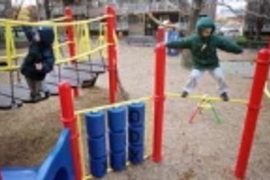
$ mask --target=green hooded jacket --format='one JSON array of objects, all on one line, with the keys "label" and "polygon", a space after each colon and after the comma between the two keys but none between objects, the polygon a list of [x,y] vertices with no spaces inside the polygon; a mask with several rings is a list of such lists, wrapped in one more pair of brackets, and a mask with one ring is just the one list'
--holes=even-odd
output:
[{"label": "green hooded jacket", "polygon": [[[189,36],[178,41],[170,42],[165,45],[169,48],[185,48],[190,50],[192,55],[193,67],[193,68],[201,70],[213,69],[217,67],[219,67],[219,59],[217,55],[217,49],[221,49],[221,50],[237,54],[239,54],[243,52],[242,48],[235,43],[220,36],[214,33],[216,27],[213,21],[210,17],[202,17],[197,21],[196,28],[197,32]],[[211,36],[207,37],[203,37],[200,35],[203,28],[212,28],[213,30]]]}]

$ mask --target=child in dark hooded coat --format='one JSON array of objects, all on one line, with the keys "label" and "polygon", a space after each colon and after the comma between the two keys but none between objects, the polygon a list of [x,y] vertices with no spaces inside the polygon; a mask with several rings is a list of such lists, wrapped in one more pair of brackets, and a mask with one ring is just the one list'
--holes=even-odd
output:
[{"label": "child in dark hooded coat", "polygon": [[55,59],[53,51],[54,33],[52,27],[40,27],[36,29],[29,27],[23,27],[25,33],[30,43],[28,53],[23,62],[21,68],[21,72],[25,77],[27,83],[31,92],[30,96],[32,101],[36,102],[41,99],[42,95],[41,93],[44,93],[45,97],[48,98],[50,94],[48,89],[46,88],[44,80],[45,80],[47,74],[53,70]]},{"label": "child in dark hooded coat", "polygon": [[239,54],[243,52],[243,49],[235,43],[215,34],[215,25],[213,20],[209,17],[201,17],[197,22],[196,28],[197,32],[189,36],[178,41],[171,42],[166,44],[167,47],[172,48],[186,48],[191,51],[192,57],[193,68],[191,72],[190,77],[184,88],[181,96],[186,98],[190,92],[196,87],[200,78],[205,71],[207,71],[213,76],[217,83],[220,97],[225,101],[229,101],[228,91],[228,87],[220,65],[219,59],[217,53],[217,49],[220,49],[230,53]]}]

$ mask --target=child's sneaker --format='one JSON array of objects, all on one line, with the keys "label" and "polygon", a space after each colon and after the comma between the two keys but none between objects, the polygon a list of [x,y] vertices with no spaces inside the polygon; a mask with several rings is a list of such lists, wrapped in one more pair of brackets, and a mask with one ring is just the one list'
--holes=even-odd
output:
[{"label": "child's sneaker", "polygon": [[188,92],[187,91],[183,91],[181,95],[182,98],[184,98],[188,96]]},{"label": "child's sneaker", "polygon": [[219,96],[221,97],[223,101],[229,101],[229,98],[227,93],[225,92],[224,92]]},{"label": "child's sneaker", "polygon": [[30,98],[31,96],[31,101],[32,103],[36,103],[42,99],[41,94],[40,93],[36,94],[31,93]]}]

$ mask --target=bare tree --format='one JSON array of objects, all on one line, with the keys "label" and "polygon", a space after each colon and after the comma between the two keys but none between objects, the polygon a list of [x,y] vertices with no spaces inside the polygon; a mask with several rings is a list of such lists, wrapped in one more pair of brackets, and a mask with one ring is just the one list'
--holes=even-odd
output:
[{"label": "bare tree", "polygon": [[[270,6],[270,1],[268,0],[258,0],[254,1],[247,1],[247,5],[245,9],[244,8],[243,13],[245,17],[245,24],[247,25],[249,33],[249,35],[254,36],[255,34],[256,39],[259,39],[261,35],[263,28],[265,25],[270,23],[270,10],[269,12]],[[229,10],[237,15],[237,12],[231,5],[223,3],[219,3],[218,5],[223,6],[229,9]]]},{"label": "bare tree", "polygon": [[258,0],[255,2],[249,2],[247,8],[250,11],[255,12],[266,15],[266,17],[264,16],[256,16],[253,14],[247,14],[246,17],[246,21],[248,25],[249,25],[251,30],[253,30],[252,35],[254,35],[253,33],[254,31],[256,39],[259,39],[261,35],[262,31],[263,28],[267,20],[269,23],[269,18],[268,20],[267,16],[270,17],[270,12],[269,10],[270,6],[270,2],[267,0]]},{"label": "bare tree", "polygon": [[1,18],[4,17],[6,18],[10,16],[9,15],[13,12],[12,11],[11,1],[10,0],[6,0],[3,4],[4,7],[0,15]]},{"label": "bare tree", "polygon": [[189,34],[194,31],[196,23],[197,20],[204,5],[204,0],[193,0],[191,5],[191,9],[189,17],[189,21],[188,30],[187,29],[188,34]]},{"label": "bare tree", "polygon": [[[196,25],[197,20],[199,17],[201,11],[204,4],[204,1],[202,0],[193,0],[191,5],[191,9],[189,17],[188,25],[187,34],[191,34],[194,30]],[[191,52],[188,50],[185,51],[184,50],[182,54],[181,65],[184,67],[188,69],[190,69],[192,66]]]}]

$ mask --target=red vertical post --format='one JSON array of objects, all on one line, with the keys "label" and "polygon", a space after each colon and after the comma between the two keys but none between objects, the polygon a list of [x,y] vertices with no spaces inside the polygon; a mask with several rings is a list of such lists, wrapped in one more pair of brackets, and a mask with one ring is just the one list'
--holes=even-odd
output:
[{"label": "red vertical post", "polygon": [[74,106],[73,101],[72,90],[70,84],[66,81],[64,81],[60,83],[59,88],[59,92],[60,96],[59,96],[61,111],[61,120],[65,128],[69,128],[71,133],[70,142],[71,140],[71,147],[73,162],[74,163],[75,177],[76,180],[81,180],[82,178],[82,169],[80,161],[81,160],[79,150],[79,142],[78,138],[79,138],[74,111]]},{"label": "red vertical post", "polygon": [[263,95],[264,86],[268,76],[269,67],[270,59],[269,61],[270,55],[270,51],[267,49],[261,49],[257,55],[256,64],[254,78],[252,86],[251,91],[248,107],[246,115],[245,123],[243,131],[242,139],[235,169],[235,175],[238,179],[239,178],[243,179],[245,175],[250,154],[251,150],[257,122]]},{"label": "red vertical post", "polygon": [[[158,162],[162,161],[162,152],[163,132],[163,128],[164,110],[164,106],[165,96],[164,92],[165,86],[166,63],[166,49],[164,44],[161,43],[156,46],[156,59],[155,72],[155,76],[154,107],[154,124],[153,145],[153,153],[152,157],[153,161]],[[159,30],[162,31],[162,29]]]},{"label": "red vertical post", "polygon": [[117,86],[116,75],[116,67],[117,69],[116,62],[116,48],[114,36],[115,30],[116,28],[115,11],[112,7],[108,6],[106,8],[106,13],[108,16],[106,20],[107,26],[107,43],[109,44],[107,49],[108,53],[108,66],[109,74],[108,72],[109,78],[109,99],[110,103],[115,103],[116,99],[116,90]]},{"label": "red vertical post", "polygon": [[165,28],[161,26],[159,26],[157,33],[157,38],[156,36],[157,40],[157,43],[164,42],[165,38]]},{"label": "red vertical post", "polygon": [[[74,30],[74,26],[72,25],[68,25],[70,26],[66,26],[66,30],[67,40],[69,42],[68,46],[69,52],[69,57],[73,58],[76,54],[75,55],[76,50],[75,43],[74,35],[75,37]],[[73,20],[73,13],[71,8],[70,7],[66,7],[65,10],[66,22],[72,22]],[[79,95],[79,91],[78,87],[75,87],[73,90],[75,91],[73,92],[75,97],[78,97]],[[76,63],[76,61],[77,60],[73,59],[72,58],[71,63]]]},{"label": "red vertical post", "polygon": [[114,91],[117,95],[118,80],[117,76],[118,58],[118,48],[116,43],[118,43],[115,41],[118,41],[114,38],[118,38],[117,35],[117,20],[116,16],[117,16],[116,12],[113,8],[113,17],[114,29],[113,34],[114,32],[113,38],[114,36],[113,40],[114,48],[114,65],[115,73],[114,80],[115,78],[114,82],[115,81]]},{"label": "red vertical post", "polygon": [[[68,44],[69,50],[69,55],[70,57],[74,57],[75,55],[75,45],[74,34],[75,36],[74,31],[74,26],[72,25],[68,25],[70,26],[66,26],[67,40],[67,41],[71,43]],[[72,22],[73,20],[73,13],[71,8],[70,7],[66,7],[65,10],[66,22]],[[70,61],[73,63],[75,63],[75,60]]]}]

